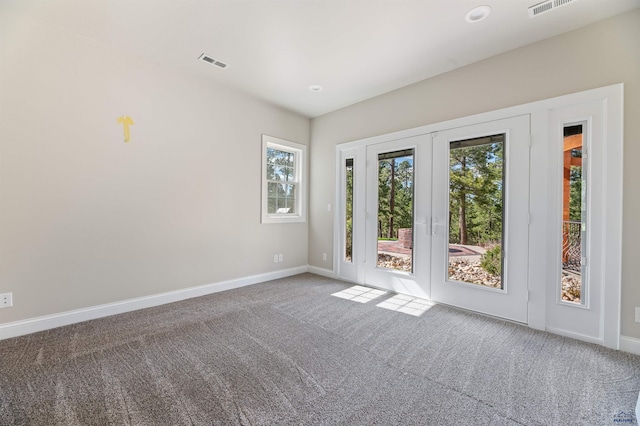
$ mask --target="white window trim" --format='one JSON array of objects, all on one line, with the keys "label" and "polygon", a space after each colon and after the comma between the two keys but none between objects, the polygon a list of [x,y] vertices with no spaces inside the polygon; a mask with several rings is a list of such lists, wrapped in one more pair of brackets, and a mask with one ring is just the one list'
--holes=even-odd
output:
[{"label": "white window trim", "polygon": [[[261,223],[265,224],[278,223],[300,223],[306,221],[306,192],[307,181],[306,177],[307,169],[307,146],[282,139],[262,134],[262,186],[261,209]],[[296,185],[296,213],[290,214],[268,214],[268,181],[266,176],[267,172],[267,148],[271,148],[294,153],[294,182]]]}]

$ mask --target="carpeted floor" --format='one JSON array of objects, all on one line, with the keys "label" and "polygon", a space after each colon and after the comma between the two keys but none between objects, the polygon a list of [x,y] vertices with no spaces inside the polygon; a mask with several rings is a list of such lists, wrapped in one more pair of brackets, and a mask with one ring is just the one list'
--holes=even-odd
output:
[{"label": "carpeted floor", "polygon": [[198,425],[336,425],[591,425],[636,424],[633,412],[640,388],[640,357],[529,329],[521,326],[436,304],[419,317],[376,307],[387,295],[363,304],[331,296],[351,285],[310,274],[288,278],[149,309],[82,323],[0,342],[0,425],[105,425],[109,424]]}]

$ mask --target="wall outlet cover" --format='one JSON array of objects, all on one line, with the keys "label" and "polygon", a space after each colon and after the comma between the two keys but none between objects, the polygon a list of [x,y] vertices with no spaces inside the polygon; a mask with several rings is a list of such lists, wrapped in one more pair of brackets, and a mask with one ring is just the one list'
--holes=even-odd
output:
[{"label": "wall outlet cover", "polygon": [[3,293],[5,294],[0,294],[0,308],[4,308],[11,307],[13,306],[12,299],[12,293]]}]

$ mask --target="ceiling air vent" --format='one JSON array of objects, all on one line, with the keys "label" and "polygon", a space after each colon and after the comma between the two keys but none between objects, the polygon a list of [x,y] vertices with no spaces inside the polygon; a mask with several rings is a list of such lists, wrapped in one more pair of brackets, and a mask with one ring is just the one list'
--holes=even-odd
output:
[{"label": "ceiling air vent", "polygon": [[550,11],[573,2],[577,1],[579,0],[548,0],[530,7],[529,6],[528,13],[530,18],[532,18],[539,15]]},{"label": "ceiling air vent", "polygon": [[203,53],[198,59],[211,64],[217,66],[221,68],[226,68],[227,64],[218,60],[215,59]]}]

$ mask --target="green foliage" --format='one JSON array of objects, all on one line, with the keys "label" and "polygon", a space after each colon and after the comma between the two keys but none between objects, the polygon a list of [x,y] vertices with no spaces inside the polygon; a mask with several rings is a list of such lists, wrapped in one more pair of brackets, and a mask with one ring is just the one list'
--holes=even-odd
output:
[{"label": "green foliage", "polygon": [[449,242],[461,244],[487,244],[502,240],[503,173],[503,142],[493,142],[464,147],[455,147],[450,150],[450,207]]},{"label": "green foliage", "polygon": [[[489,244],[502,241],[503,185],[504,143],[498,138],[479,141],[468,141],[450,149],[449,190],[450,210],[449,225],[450,243],[467,244]],[[413,228],[413,155],[401,154],[396,157],[378,160],[378,237],[397,238],[397,228]]]},{"label": "green foliage", "polygon": [[398,228],[413,228],[413,156],[405,154],[405,156],[381,160],[378,163],[378,237],[396,239]]},{"label": "green foliage", "polygon": [[481,266],[484,270],[493,275],[500,275],[501,273],[502,260],[501,253],[501,245],[498,245],[488,250],[481,256],[480,263]]},{"label": "green foliage", "polygon": [[268,197],[268,213],[275,213],[282,208],[289,208],[288,213],[295,213],[295,207],[296,187],[295,183],[291,183],[294,179],[294,166],[295,154],[291,152],[279,150],[272,148],[267,148],[267,171],[266,176],[268,181],[267,185]]},{"label": "green foliage", "polygon": [[582,166],[571,166],[570,171],[570,221],[581,221],[581,201],[582,193],[581,195],[582,187]]},{"label": "green foliage", "polygon": [[347,167],[346,174],[346,230],[345,253],[345,260],[352,260],[353,250],[353,182],[353,163]]},{"label": "green foliage", "polygon": [[346,220],[346,230],[345,253],[345,259],[349,261],[352,259],[353,253],[353,231],[352,218]]}]

